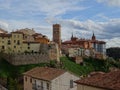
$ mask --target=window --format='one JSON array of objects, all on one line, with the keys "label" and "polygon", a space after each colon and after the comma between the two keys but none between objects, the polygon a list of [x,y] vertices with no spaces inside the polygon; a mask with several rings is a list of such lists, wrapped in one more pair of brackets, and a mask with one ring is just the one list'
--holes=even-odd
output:
[{"label": "window", "polygon": [[25,36],[25,39],[27,39],[27,36]]},{"label": "window", "polygon": [[43,90],[43,82],[41,80],[41,89]]},{"label": "window", "polygon": [[70,80],[70,88],[73,88],[73,80]]},{"label": "window", "polygon": [[3,47],[2,45],[2,49],[5,49],[4,45]]},{"label": "window", "polygon": [[16,40],[14,40],[14,43],[16,43]]},{"label": "window", "polygon": [[27,77],[25,77],[25,81],[27,81]]},{"label": "window", "polygon": [[49,83],[47,83],[47,89],[49,90]]},{"label": "window", "polygon": [[30,78],[30,83],[32,83],[32,78]]},{"label": "window", "polygon": [[43,82],[41,80],[41,86],[43,86]]},{"label": "window", "polygon": [[17,35],[14,35],[14,39],[16,36]]},{"label": "window", "polygon": [[32,89],[35,90],[36,90],[36,85],[34,84],[32,84]]},{"label": "window", "polygon": [[31,43],[28,43],[28,47],[30,44]]},{"label": "window", "polygon": [[16,48],[16,46],[13,47]]},{"label": "window", "polygon": [[30,47],[27,48],[30,49]]},{"label": "window", "polygon": [[9,39],[8,41],[8,45],[12,44],[11,43]]},{"label": "window", "polygon": [[19,41],[18,39],[17,44],[20,45],[20,40]]}]

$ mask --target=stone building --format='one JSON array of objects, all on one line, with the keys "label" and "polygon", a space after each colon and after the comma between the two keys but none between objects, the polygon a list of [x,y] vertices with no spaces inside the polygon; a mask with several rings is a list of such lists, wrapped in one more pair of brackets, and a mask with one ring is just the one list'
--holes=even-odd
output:
[{"label": "stone building", "polygon": [[19,32],[11,32],[10,34],[2,33],[0,35],[0,51],[7,53],[15,53],[13,52],[17,53],[22,51],[22,47],[21,47],[23,44],[23,33]]},{"label": "stone building", "polygon": [[[86,56],[91,56],[92,55],[94,57],[100,57],[101,58],[102,56],[102,59],[105,54],[106,56],[106,42],[97,40],[93,32],[93,35],[91,39],[86,39],[80,38],[80,39],[76,37],[75,37],[72,35],[70,40],[69,40],[62,42],[62,47],[61,45],[62,49],[61,47],[62,51],[62,53],[65,54],[69,54],[71,56],[75,56],[77,54],[79,56],[78,54],[81,54],[83,52],[84,53],[83,56],[85,55]],[[81,53],[81,48],[83,50]]]},{"label": "stone building", "polygon": [[115,70],[107,73],[99,72],[95,72],[91,73],[88,77],[84,78],[82,78],[79,80],[75,81],[76,84],[77,82],[77,90],[120,90],[120,70]]},{"label": "stone building", "polygon": [[95,34],[94,36],[94,32],[93,35],[91,39],[92,47],[93,49],[94,47],[95,51],[100,53],[104,55],[106,54],[106,42],[97,40]]},{"label": "stone building", "polygon": [[[13,52],[11,53],[10,51],[3,54],[3,58],[4,58],[10,63],[14,65],[20,65],[33,64],[44,63],[48,63],[52,60],[59,62],[60,62],[59,56],[59,52],[58,45],[55,43],[45,44],[41,44],[37,42],[29,42],[31,43],[27,42],[22,42],[24,43],[22,49],[21,48],[21,53],[19,52],[20,53],[15,52],[13,54]],[[23,50],[25,51],[22,51]]]},{"label": "stone building", "polygon": [[9,33],[0,33],[0,52],[3,52],[4,54],[4,58],[9,62],[14,65],[18,65],[33,64],[41,63],[50,62],[50,60],[57,60],[59,63],[59,55],[58,44],[54,43],[51,43],[47,37],[46,36],[39,33],[37,33],[32,30],[26,29],[21,29],[23,30],[19,30]]},{"label": "stone building", "polygon": [[[32,52],[39,52],[40,46],[42,44],[47,44],[48,46],[49,42],[49,39],[44,35],[36,33],[32,34],[33,33],[33,29],[31,33],[30,31],[30,35],[28,31],[28,33],[24,32],[24,30],[20,31],[22,30],[18,30],[10,33],[0,33],[0,51],[4,52],[5,53],[17,53]],[[25,30],[26,32],[26,29]]]},{"label": "stone building", "polygon": [[76,90],[76,84],[72,82],[74,81],[80,78],[76,76],[71,73],[64,70],[60,69],[45,67],[37,67],[33,69],[24,73],[24,90]]},{"label": "stone building", "polygon": [[49,40],[48,37],[40,33],[36,33],[33,28],[31,29],[26,28],[24,29],[16,30],[23,33],[24,35],[24,40],[27,41],[33,41],[31,42],[35,41],[43,44],[49,44]]}]

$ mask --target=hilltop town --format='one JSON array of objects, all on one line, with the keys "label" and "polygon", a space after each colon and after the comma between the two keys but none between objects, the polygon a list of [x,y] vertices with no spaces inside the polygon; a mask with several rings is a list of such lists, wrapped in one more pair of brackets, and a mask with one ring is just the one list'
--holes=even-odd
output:
[{"label": "hilltop town", "polygon": [[[118,68],[120,68],[119,60],[118,62],[113,60],[110,61],[108,56],[106,54],[106,43],[107,42],[98,40],[94,32],[90,39],[80,38],[76,37],[72,34],[70,38],[70,40],[62,41],[61,36],[62,38],[61,31],[61,25],[59,24],[53,24],[52,28],[53,34],[53,39],[51,40],[45,35],[41,33],[36,32],[34,29],[30,29],[28,28],[16,30],[8,33],[6,30],[0,29],[0,63],[1,67],[0,72],[0,85],[1,83],[0,89],[3,90],[57,90],[94,90],[104,90],[109,89],[114,90],[118,90],[120,89],[119,85],[120,79],[119,77],[120,71]],[[112,82],[113,79],[119,81]],[[110,84],[109,85],[107,81],[109,79]],[[114,78],[113,74],[116,73],[115,77]],[[109,76],[113,76],[110,79]],[[107,86],[111,85],[111,87]],[[103,80],[106,79],[106,81]],[[6,70],[8,69],[9,71]]]}]

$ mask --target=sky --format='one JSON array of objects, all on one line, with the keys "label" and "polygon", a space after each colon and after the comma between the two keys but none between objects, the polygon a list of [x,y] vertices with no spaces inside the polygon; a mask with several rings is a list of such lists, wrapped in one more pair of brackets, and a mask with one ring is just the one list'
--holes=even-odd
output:
[{"label": "sky", "polygon": [[93,31],[95,34],[97,39],[106,41],[106,46],[109,47],[120,47],[120,0],[0,0],[0,28],[2,28],[10,32],[19,29],[28,28],[32,29],[33,27],[36,32],[41,33],[47,36],[52,40],[52,25],[57,23],[61,25],[61,37],[63,41],[68,40],[71,38],[72,32],[76,37],[90,39],[92,35]]}]

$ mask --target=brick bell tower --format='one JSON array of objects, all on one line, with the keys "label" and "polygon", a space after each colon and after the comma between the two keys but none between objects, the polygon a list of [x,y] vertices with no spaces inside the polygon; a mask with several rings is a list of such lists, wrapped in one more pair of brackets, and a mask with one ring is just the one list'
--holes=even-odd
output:
[{"label": "brick bell tower", "polygon": [[57,43],[59,47],[60,50],[61,47],[61,28],[60,24],[53,24],[53,41]]}]

